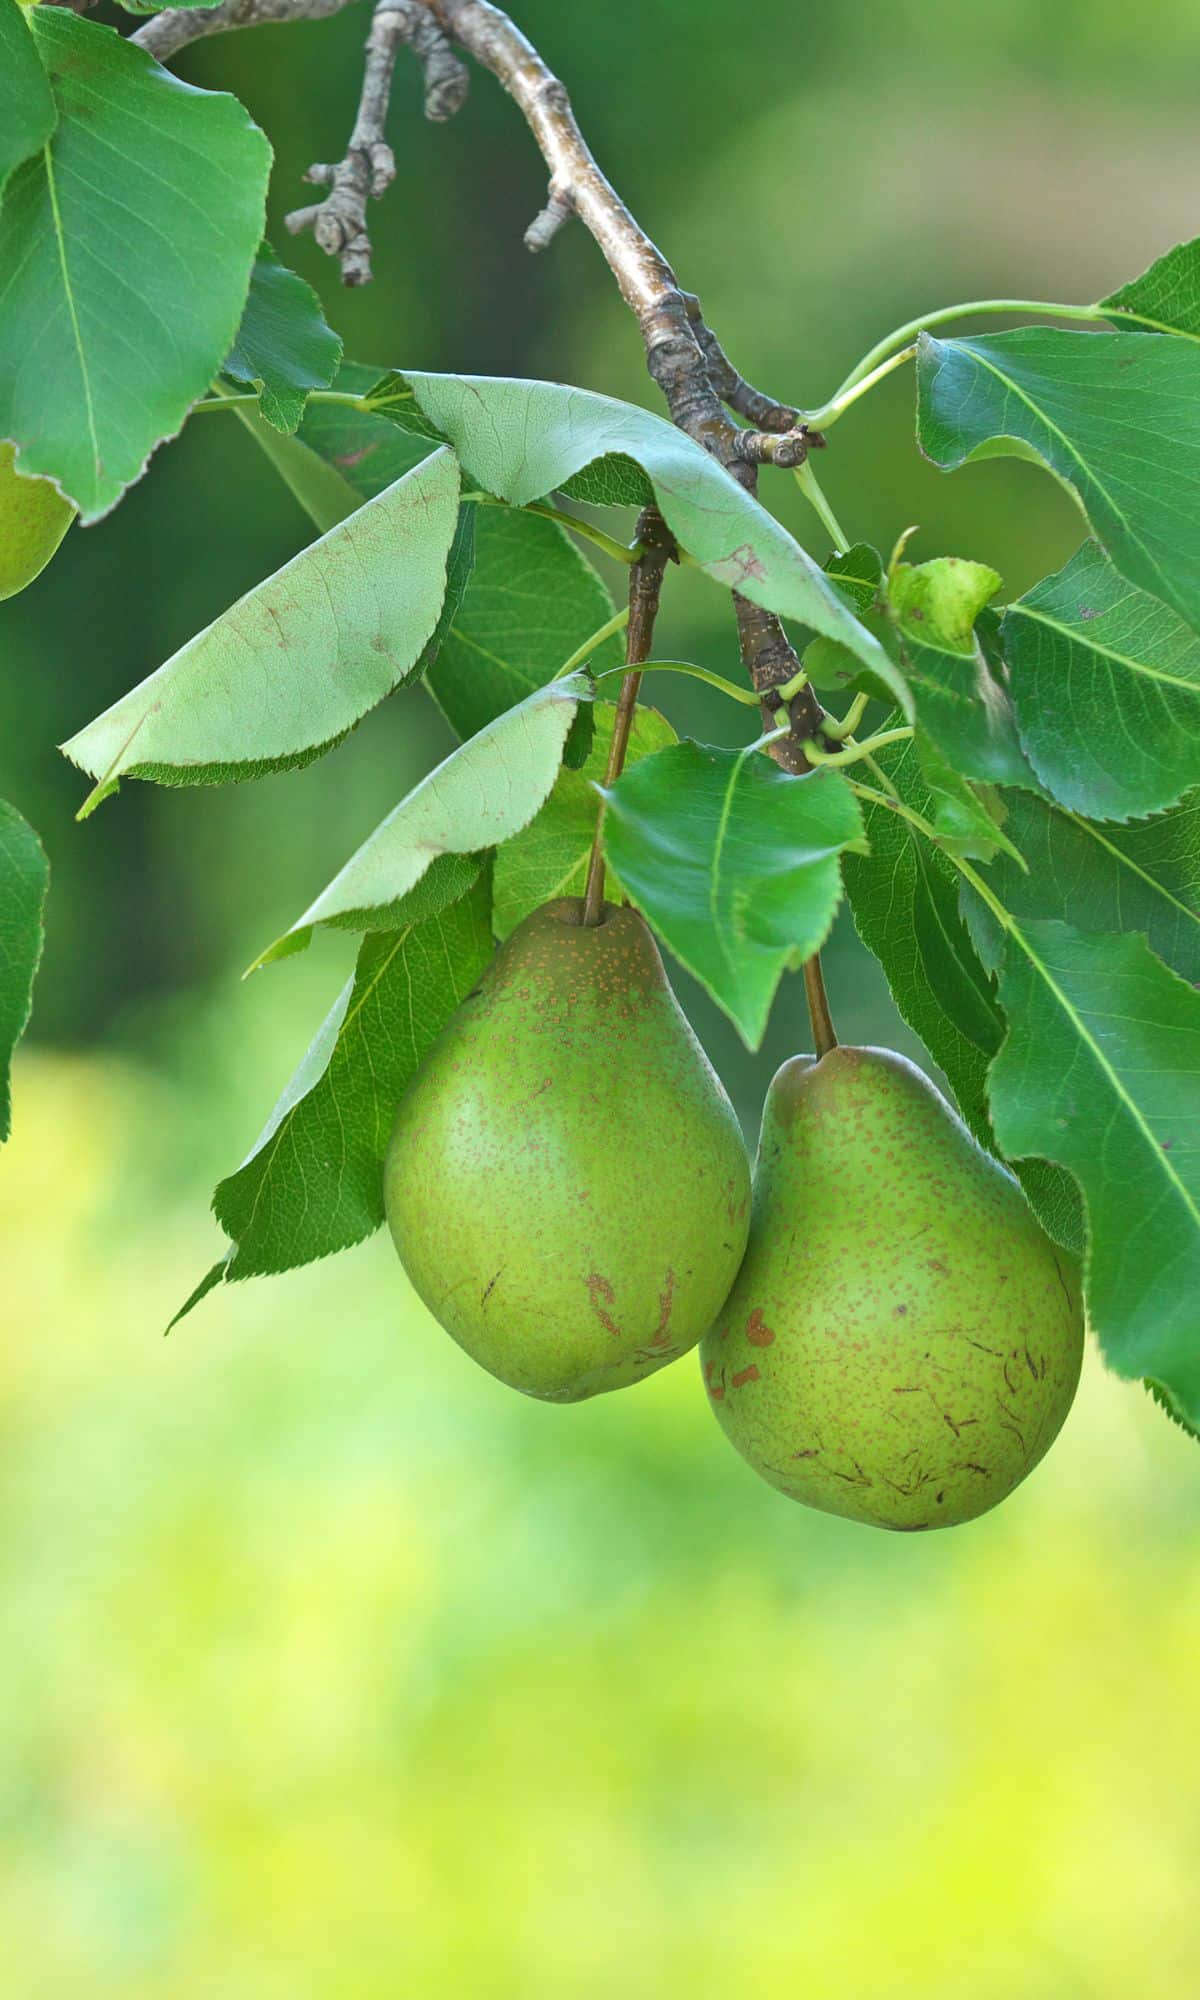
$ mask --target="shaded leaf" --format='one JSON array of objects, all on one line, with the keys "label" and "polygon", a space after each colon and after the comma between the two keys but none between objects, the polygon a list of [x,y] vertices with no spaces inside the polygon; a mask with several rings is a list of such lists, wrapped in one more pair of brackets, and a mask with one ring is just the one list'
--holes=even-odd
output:
[{"label": "shaded leaf", "polygon": [[346,1248],[370,1235],[384,1221],[382,1166],[397,1104],[427,1049],[486,967],[492,952],[489,884],[481,879],[467,895],[423,921],[365,939],[356,969],[289,1084],[245,1164],[217,1186],[212,1207],[234,1246],[223,1271],[227,1281],[286,1270]]},{"label": "shaded leaf", "polygon": [[[493,921],[497,936],[503,940],[530,911],[555,898],[583,896],[587,867],[601,803],[596,788],[604,779],[611,742],[615,709],[612,703],[595,703],[595,740],[591,753],[581,770],[562,769],[546,802],[531,823],[499,849],[495,860]],[[626,767],[677,741],[674,729],[658,711],[640,706],[636,710],[626,755]],[[606,872],[606,898],[613,901],[618,889],[610,868]]]},{"label": "shaded leaf", "polygon": [[941,341],[921,335],[918,356],[918,438],[924,452],[945,470],[979,457],[1011,454],[1040,460],[1075,493],[1105,551],[1124,577],[1174,608],[1193,628],[1200,626],[1200,539],[1194,527],[1200,506],[1200,348],[1192,341],[1134,333],[1079,334],[1057,329],[1025,328],[991,337]]},{"label": "shaded leaf", "polygon": [[[966,1124],[982,1145],[999,1153],[986,1098],[987,1069],[1003,1038],[1004,1022],[992,981],[958,912],[957,874],[947,857],[889,806],[867,802],[864,817],[869,853],[848,852],[842,865],[846,888],[858,936],[879,961],[898,1009],[946,1077]],[[1017,1168],[1026,1193],[1045,1228],[1069,1249],[1083,1250],[1082,1211],[1074,1183],[1061,1170],[1040,1161],[1026,1161]],[[934,804],[913,743],[889,746],[877,760],[904,803],[928,820]]]},{"label": "shaded leaf", "polygon": [[[1009,793],[1006,829],[1029,864],[1024,874],[1003,859],[985,873],[1001,903],[1019,919],[1061,919],[1086,932],[1142,931],[1155,953],[1184,978],[1200,984],[1200,794],[1198,790],[1173,811],[1146,822],[1101,826],[1026,793]],[[967,884],[962,891],[963,908],[980,956],[991,971],[998,968],[1003,951],[1003,928]]]},{"label": "shaded leaf", "polygon": [[62,8],[38,6],[29,20],[54,93],[59,118],[47,151],[15,169],[0,210],[0,434],[17,442],[21,470],[53,477],[88,521],[104,515],[141,473],[155,444],[178,431],[190,406],[214,378],[236,332],[262,227],[271,149],[235,98],[194,89],[176,79],[133,43]]},{"label": "shaded leaf", "polygon": [[171,660],[62,747],[67,755],[100,782],[90,804],[107,794],[123,774],[179,784],[224,782],[311,759],[413,673],[436,623],[446,587],[446,563],[458,516],[458,469],[452,454],[443,450],[302,552],[185,645]]},{"label": "shaded leaf", "polygon": [[834,772],[789,776],[756,750],[731,751],[684,742],[642,759],[603,794],[608,804],[604,830],[607,857],[628,893],[678,960],[703,983],[753,1049],[760,1044],[780,976],[819,948],[829,932],[841,893],[839,857],[847,847],[864,843],[861,814],[847,783]]},{"label": "shaded leaf", "polygon": [[1009,1033],[989,1075],[989,1092],[995,1129],[1006,1152],[1050,1156],[1074,1174],[1084,1194],[1089,1224],[1085,1280],[1088,1315],[1111,1366],[1121,1375],[1151,1378],[1162,1385],[1190,1424],[1200,1422],[1200,995],[1155,958],[1141,937],[1088,935],[1058,921],[1024,921],[1009,928],[1000,985]]},{"label": "shaded leaf", "polygon": [[238,330],[222,372],[234,381],[258,388],[261,414],[275,429],[290,434],[298,427],[311,390],[329,386],[337,372],[342,350],[341,338],[326,324],[319,299],[308,283],[280,263],[269,243],[263,242],[251,273],[249,291]]},{"label": "shaded leaf", "polygon": [[585,468],[616,453],[635,460],[646,470],[665,518],[680,544],[709,575],[758,603],[842,641],[871,668],[902,705],[908,700],[900,674],[810,556],[706,451],[664,419],[614,399],[560,384],[408,372],[384,378],[372,393],[373,406],[408,427],[422,423],[454,444],[469,480],[518,507],[562,488]]},{"label": "shaded leaf", "polygon": [[1094,819],[1121,819],[1148,814],[1171,804],[1200,780],[1200,637],[1171,609],[1124,579],[1091,540],[1062,568],[1007,608],[1002,627],[1002,642],[1021,742],[1038,778],[1060,802]]},{"label": "shaded leaf", "polygon": [[[555,522],[496,506],[475,507],[475,567],[428,682],[457,735],[467,738],[552,678],[583,643],[613,615],[612,599],[599,576]],[[620,637],[609,637],[589,661],[594,673],[620,663],[624,655]]]},{"label": "shaded leaf", "polygon": [[439,855],[475,855],[504,841],[529,823],[550,791],[558,771],[567,734],[579,702],[591,698],[591,685],[583,675],[575,675],[538,690],[452,753],[428,775],[392,811],[291,929],[264,954],[261,963],[303,947],[315,926],[362,915],[364,929],[370,926],[369,912],[385,910],[413,891]]},{"label": "shaded leaf", "polygon": [[42,149],[52,135],[57,119],[57,111],[50,85],[31,33],[24,8],[15,0],[0,0],[0,197],[13,169]]},{"label": "shaded leaf", "polygon": [[49,871],[43,848],[32,828],[12,806],[0,800],[0,1142],[8,1138],[11,1126],[10,1068],[13,1051],[29,1019],[33,985],[43,946],[43,915]]},{"label": "shaded leaf", "polygon": [[[349,405],[311,403],[306,407],[299,434],[306,445],[340,474],[363,500],[374,497],[433,451],[437,443],[427,435],[409,433],[389,419]],[[338,392],[363,396],[379,379],[378,367],[343,360],[332,385]]]}]

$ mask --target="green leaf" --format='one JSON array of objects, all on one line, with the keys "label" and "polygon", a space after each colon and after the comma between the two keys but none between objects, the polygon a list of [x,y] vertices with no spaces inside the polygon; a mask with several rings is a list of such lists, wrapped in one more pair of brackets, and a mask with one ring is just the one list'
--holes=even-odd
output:
[{"label": "green leaf", "polygon": [[[308,403],[298,435],[306,445],[345,479],[361,499],[371,499],[429,455],[437,443],[428,436],[406,431],[389,419],[346,404]],[[363,396],[380,380],[378,367],[344,360],[332,385],[340,393]]]},{"label": "green leaf", "polygon": [[234,404],[236,415],[320,533],[324,534],[344,520],[362,504],[362,496],[334,465],[326,462],[298,434],[290,435],[277,431],[263,419],[257,405]]},{"label": "green leaf", "polygon": [[[493,505],[475,508],[475,567],[428,683],[457,735],[467,738],[554,676],[581,645],[613,615],[612,599],[600,578],[556,522]],[[620,638],[615,635],[598,647],[590,663],[594,673],[620,663],[623,654]]]},{"label": "green leaf", "polygon": [[1089,1223],[1085,1281],[1088,1315],[1110,1365],[1121,1375],[1151,1378],[1164,1386],[1191,1425],[1200,1421],[1200,995],[1153,956],[1142,937],[1087,935],[1057,921],[1020,922],[1009,929],[999,989],[1010,1029],[990,1072],[989,1089],[995,1129],[1006,1152],[1051,1156],[1072,1173],[1083,1190]]},{"label": "green leaf", "polygon": [[[493,924],[498,937],[503,939],[534,909],[555,898],[582,896],[600,805],[596,787],[604,780],[611,742],[615,706],[610,703],[595,703],[595,741],[590,755],[580,770],[562,769],[545,804],[530,824],[499,849],[495,860]],[[626,768],[677,741],[674,729],[655,709],[637,707],[625,758]],[[606,898],[613,901],[618,889],[610,868],[606,876]]]},{"label": "green leaf", "polygon": [[481,879],[473,890],[436,916],[363,941],[353,975],[314,1040],[245,1163],[218,1185],[212,1202],[218,1220],[231,1239],[231,1250],[216,1271],[227,1282],[287,1270],[344,1249],[370,1235],[384,1220],[382,1166],[397,1104],[429,1046],[484,971],[492,952],[488,883]]},{"label": "green leaf", "polygon": [[31,34],[25,10],[16,0],[0,0],[0,197],[13,170],[43,148],[52,135],[57,119],[57,111],[50,85]]},{"label": "green leaf", "polygon": [[0,1142],[8,1138],[11,1127],[10,1065],[13,1051],[29,1019],[33,984],[43,946],[43,914],[49,874],[47,861],[38,837],[14,807],[0,800]]},{"label": "green leaf", "polygon": [[897,565],[890,586],[907,675],[913,692],[919,736],[927,740],[926,769],[939,794],[945,828],[960,845],[968,822],[975,820],[965,788],[949,784],[950,774],[988,784],[1034,784],[1033,776],[1019,743],[1013,711],[1006,692],[990,671],[974,626],[1001,581],[994,569],[962,559],[945,556],[919,566]]},{"label": "green leaf", "polygon": [[1081,334],[1055,329],[1025,328],[991,337],[942,341],[921,335],[918,356],[918,438],[924,452],[944,470],[986,456],[1013,455],[1040,460],[1075,493],[1101,545],[1123,577],[1173,607],[1192,628],[1200,627],[1200,538],[1194,528],[1200,505],[1200,348],[1192,341],[1134,333]]},{"label": "green leaf", "polygon": [[591,699],[591,684],[578,673],[536,691],[448,756],[390,813],[299,920],[261,957],[260,964],[304,947],[314,926],[353,918],[369,929],[372,911],[383,911],[411,893],[439,855],[475,855],[506,840],[529,823],[551,790],[561,762],[563,748],[579,702]]},{"label": "green leaf", "polygon": [[641,507],[654,501],[654,490],[643,469],[633,458],[617,453],[598,459],[564,482],[558,490],[564,497],[593,505],[620,505]]},{"label": "green leaf", "polygon": [[733,1021],[749,1047],[759,1047],[781,973],[818,950],[829,932],[841,893],[840,856],[849,846],[863,846],[862,816],[847,783],[833,771],[790,776],[753,748],[736,752],[684,742],[643,759],[606,791],[605,850],[624,887],[678,960],[703,984]]},{"label": "green leaf", "polygon": [[326,748],[412,673],[435,626],[446,588],[446,564],[458,514],[458,469],[452,454],[442,450],[289,562],[186,644],[171,660],[62,747],[67,755],[100,782],[88,805],[107,795],[123,774],[178,784],[224,782],[307,761]]},{"label": "green leaf", "polygon": [[469,481],[519,507],[565,487],[585,468],[618,452],[636,461],[648,474],[659,507],[680,544],[711,577],[774,611],[842,641],[904,705],[908,700],[901,676],[876,639],[857,621],[842,595],[788,532],[700,446],[664,419],[602,395],[554,383],[405,372],[385,378],[371,394],[374,406],[409,428],[423,423],[455,445]]},{"label": "green leaf", "polygon": [[[981,1144],[998,1154],[986,1097],[986,1072],[1003,1039],[1004,1022],[989,975],[959,914],[956,871],[944,854],[887,805],[868,803],[864,810],[869,853],[848,852],[842,868],[857,933],[881,965],[898,1010],[945,1075],[966,1124]],[[1057,1240],[1078,1253],[1083,1245],[1081,1206],[1073,1182],[1058,1169],[1041,1162],[1023,1162],[1017,1172],[1040,1221]],[[912,742],[886,748],[876,760],[904,803],[928,820],[934,803]]]},{"label": "green leaf", "polygon": [[1132,317],[1150,330],[1182,334],[1193,339],[1200,339],[1200,239],[1193,239],[1170,249],[1138,277],[1101,301],[1100,305],[1112,309],[1111,317],[1122,322]]},{"label": "green leaf", "polygon": [[15,170],[0,210],[0,435],[17,442],[21,470],[53,477],[88,522],[105,514],[143,470],[154,445],[175,433],[219,369],[236,331],[261,235],[270,155],[267,141],[234,97],[197,90],[173,77],[135,44],[62,8],[37,6],[30,24],[53,88],[59,121],[46,150]]},{"label": "green leaf", "polygon": [[22,476],[16,471],[14,446],[0,442],[0,600],[19,593],[38,576],[55,553],[76,513],[50,480]]},{"label": "green leaf", "polygon": [[928,815],[938,834],[942,846],[951,854],[990,862],[1001,849],[1007,852],[1019,867],[1022,863],[1020,854],[1002,827],[1007,811],[1001,796],[991,785],[978,788],[954,770],[924,729],[918,728],[916,741],[919,763],[931,797]]},{"label": "green leaf", "polygon": [[269,243],[263,241],[251,274],[249,292],[239,328],[222,371],[231,380],[258,388],[261,414],[275,429],[289,434],[297,429],[311,390],[328,386],[337,372],[342,350],[341,340],[325,322],[319,299],[310,286],[280,262]]},{"label": "green leaf", "polygon": [[1061,803],[1091,817],[1117,820],[1148,814],[1171,804],[1200,779],[1200,638],[1172,610],[1123,579],[1094,541],[1088,541],[1061,571],[1043,580],[1007,610],[1001,630],[1011,695],[1023,747],[1039,779]]},{"label": "green leaf", "polygon": [[[1142,931],[1156,954],[1185,979],[1200,984],[1200,790],[1170,812],[1146,822],[1112,826],[1096,824],[1026,793],[1008,793],[1006,829],[1028,863],[1024,873],[1003,859],[987,871],[987,880],[1000,900],[1017,919],[1061,919],[1086,932]],[[965,885],[961,901],[980,956],[991,971],[998,967],[1003,951],[1003,929],[975,893]]]},{"label": "green leaf", "polygon": [[169,9],[174,11],[176,7],[186,10],[210,9],[222,4],[222,0],[117,0],[117,4],[130,14],[141,16],[145,16]]}]

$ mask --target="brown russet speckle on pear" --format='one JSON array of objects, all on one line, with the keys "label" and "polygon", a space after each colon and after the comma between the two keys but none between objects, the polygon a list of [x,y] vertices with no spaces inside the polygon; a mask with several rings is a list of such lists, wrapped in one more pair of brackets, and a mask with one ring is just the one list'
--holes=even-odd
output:
[{"label": "brown russet speckle on pear", "polygon": [[1012,1176],[978,1145],[935,1087],[905,1058],[887,1051],[838,1047],[818,1061],[798,1057],[781,1067],[768,1092],[755,1176],[750,1240],[739,1278],[700,1351],[711,1406],[732,1443],[764,1478],[804,1504],[881,1526],[914,1530],[963,1523],[997,1504],[1031,1471],[1056,1437],[1073,1399],[1080,1370],[1084,1327],[1073,1260],[1046,1237]]},{"label": "brown russet speckle on pear", "polygon": [[749,1223],[750,1177],[744,1142],[730,1103],[671,992],[655,942],[635,910],[606,905],[600,925],[582,926],[577,898],[543,906],[517,927],[425,1059],[397,1112],[385,1172],[385,1202],[394,1242],[416,1291],[454,1340],[499,1379],[543,1400],[572,1401],[636,1382],[695,1345],[723,1302],[741,1262]]}]

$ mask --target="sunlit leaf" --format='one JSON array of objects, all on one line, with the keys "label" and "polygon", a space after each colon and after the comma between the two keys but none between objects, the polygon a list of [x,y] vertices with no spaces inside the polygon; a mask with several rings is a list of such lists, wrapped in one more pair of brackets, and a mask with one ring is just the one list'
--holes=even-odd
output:
[{"label": "sunlit leaf", "polygon": [[1006,610],[1001,638],[1021,742],[1042,784],[1063,804],[1096,819],[1122,819],[1150,813],[1175,802],[1186,789],[1200,782],[1200,638],[1174,611],[1121,577],[1095,542],[1087,541],[1062,570],[1045,579]]},{"label": "sunlit leaf", "polygon": [[176,784],[222,782],[309,760],[348,730],[363,714],[412,674],[435,627],[446,588],[447,558],[458,517],[458,469],[452,453],[441,451],[311,545],[186,644],[171,660],[62,747],[67,755],[99,781],[94,803],[125,774]]},{"label": "sunlit leaf", "polygon": [[758,603],[841,641],[875,672],[902,705],[908,700],[901,675],[805,549],[710,455],[667,420],[612,398],[556,383],[407,372],[386,377],[371,394],[373,406],[408,428],[424,426],[455,444],[468,479],[496,496],[521,506],[567,486],[585,467],[619,453],[645,469],[665,519],[684,549],[712,577]]},{"label": "sunlit leaf", "polygon": [[753,1049],[760,1044],[781,973],[815,952],[827,936],[841,895],[840,856],[849,847],[864,844],[860,810],[846,782],[834,772],[789,776],[758,751],[732,751],[685,742],[642,759],[606,791],[605,851],[623,886],[679,961],[702,982]]},{"label": "sunlit leaf", "polygon": [[59,118],[47,149],[14,170],[0,212],[0,435],[17,442],[21,470],[53,477],[88,521],[102,516],[141,473],[155,444],[174,433],[217,373],[236,332],[262,230],[271,149],[235,98],[196,89],[176,79],[134,43],[61,7],[37,6],[28,18],[54,93]]},{"label": "sunlit leaf", "polygon": [[475,855],[503,842],[529,823],[551,790],[561,762],[564,745],[579,702],[591,698],[591,683],[578,673],[536,691],[456,750],[430,773],[387,816],[288,933],[263,955],[263,962],[303,947],[316,925],[361,918],[363,929],[372,927],[371,911],[387,910],[413,890],[440,855]]}]

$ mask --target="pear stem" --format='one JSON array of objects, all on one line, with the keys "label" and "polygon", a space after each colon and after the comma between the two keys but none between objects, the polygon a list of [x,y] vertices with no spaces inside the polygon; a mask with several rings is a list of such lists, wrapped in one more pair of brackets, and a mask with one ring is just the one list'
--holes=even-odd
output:
[{"label": "pear stem", "polygon": [[815,953],[804,963],[803,972],[806,998],[813,1032],[815,1051],[818,1060],[838,1047],[838,1043],[825,989],[819,953]]},{"label": "pear stem", "polygon": [[[623,768],[642,678],[641,668],[650,658],[664,570],[675,551],[674,540],[657,510],[648,506],[638,521],[637,538],[641,551],[630,567],[628,624],[626,630],[626,671],[618,698],[605,777],[606,790],[616,782]],[[587,875],[582,924],[594,927],[600,923],[603,911],[605,872],[603,843],[604,803],[601,799]]]}]

